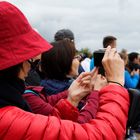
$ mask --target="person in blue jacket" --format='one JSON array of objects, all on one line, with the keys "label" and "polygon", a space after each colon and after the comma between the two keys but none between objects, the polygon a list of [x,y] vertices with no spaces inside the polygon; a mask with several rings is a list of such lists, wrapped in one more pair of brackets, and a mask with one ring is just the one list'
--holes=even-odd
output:
[{"label": "person in blue jacket", "polygon": [[135,70],[134,69],[131,73],[127,70],[125,70],[125,87],[128,88],[136,88],[139,82],[139,76],[140,78],[139,73],[139,69]]},{"label": "person in blue jacket", "polygon": [[[139,82],[140,77],[139,74],[139,70],[136,63],[133,62],[135,61],[131,61],[133,60],[129,58],[131,58],[130,56],[132,53],[128,56],[127,52],[121,52],[120,55],[123,60],[124,60],[125,68],[125,87],[128,88],[136,88]],[[128,58],[129,59],[129,63],[128,60]]]}]

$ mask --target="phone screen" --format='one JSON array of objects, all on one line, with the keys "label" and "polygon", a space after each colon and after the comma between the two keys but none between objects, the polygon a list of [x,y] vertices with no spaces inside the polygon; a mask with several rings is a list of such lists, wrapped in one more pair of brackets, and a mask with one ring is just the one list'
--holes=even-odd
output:
[{"label": "phone screen", "polygon": [[102,64],[102,60],[105,52],[105,49],[101,49],[94,51],[93,55],[94,59],[94,65],[97,67],[99,67],[99,74],[103,75],[104,76],[105,76],[105,72]]}]

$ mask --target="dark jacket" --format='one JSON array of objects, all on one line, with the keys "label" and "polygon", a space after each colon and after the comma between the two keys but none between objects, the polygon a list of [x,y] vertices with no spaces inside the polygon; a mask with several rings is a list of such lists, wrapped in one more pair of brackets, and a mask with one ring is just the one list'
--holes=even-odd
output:
[{"label": "dark jacket", "polygon": [[41,81],[41,86],[43,86],[45,90],[46,95],[50,95],[57,94],[63,91],[68,89],[73,81],[73,79],[66,79],[62,81],[61,80],[49,79],[45,79]]}]

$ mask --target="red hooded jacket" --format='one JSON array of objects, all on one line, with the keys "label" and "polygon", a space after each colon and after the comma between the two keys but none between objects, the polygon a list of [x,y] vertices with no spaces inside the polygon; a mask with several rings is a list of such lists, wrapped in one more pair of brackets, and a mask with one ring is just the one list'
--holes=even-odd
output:
[{"label": "red hooded jacket", "polygon": [[0,140],[12,140],[10,139],[18,140],[22,140],[20,139],[27,140],[123,140],[125,134],[129,105],[129,96],[127,90],[117,85],[110,85],[108,86],[107,86],[99,92],[99,108],[96,117],[97,118],[92,120],[88,123],[82,124],[75,123],[71,121],[65,120],[60,120],[59,118],[52,116],[45,116],[24,111],[18,108],[13,106],[9,106],[1,108],[0,109]]}]

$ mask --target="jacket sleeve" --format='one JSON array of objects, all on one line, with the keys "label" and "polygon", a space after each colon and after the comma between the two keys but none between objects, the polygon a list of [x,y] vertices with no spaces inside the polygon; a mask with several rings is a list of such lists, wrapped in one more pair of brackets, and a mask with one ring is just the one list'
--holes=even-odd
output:
[{"label": "jacket sleeve", "polygon": [[56,105],[56,104],[60,99],[64,99],[67,98],[68,92],[67,90],[64,91],[55,95],[47,96],[45,96],[47,102],[51,104],[52,106]]},{"label": "jacket sleeve", "polygon": [[88,95],[86,99],[86,103],[84,107],[80,110],[78,118],[78,121],[77,122],[81,123],[85,123],[90,121],[90,120],[95,118],[96,117],[97,109],[98,111],[99,101],[99,93],[98,91],[94,91],[89,95]]},{"label": "jacket sleeve", "polygon": [[86,104],[80,111],[71,104],[65,99],[62,99],[58,101],[56,105],[53,106],[45,100],[44,95],[41,96],[42,98],[31,93],[25,94],[23,94],[24,99],[27,101],[31,108],[34,113],[39,114],[46,115],[46,116],[50,115],[58,117],[62,119],[72,120],[73,121],[81,123],[85,123],[90,121],[90,120],[95,118],[99,102],[99,98],[98,93],[97,91],[93,91],[85,100],[86,100]]},{"label": "jacket sleeve", "polygon": [[125,71],[125,86],[128,88],[136,88],[138,84],[139,80],[139,76],[140,75],[136,74],[133,76],[132,77],[128,71]]},{"label": "jacket sleeve", "polygon": [[128,114],[129,102],[129,96],[126,89],[122,88],[121,86],[115,85],[110,85],[108,86],[107,86],[99,92],[99,108],[98,110],[96,119],[91,120],[89,123],[81,124],[75,123],[71,121],[65,120],[60,120],[60,119],[56,117],[50,116],[49,117],[36,114],[31,114],[33,113],[26,112],[16,107],[5,107],[1,109],[0,110],[0,139],[4,139],[7,140],[13,138],[11,139],[17,140],[24,139],[31,140],[35,139],[40,140],[123,140],[125,134],[127,118]]},{"label": "jacket sleeve", "polygon": [[[61,120],[62,119],[75,121],[76,122],[78,118],[79,114],[79,112],[77,108],[75,107],[70,103],[69,102],[69,101],[65,99],[61,99],[55,106],[59,111],[60,115]],[[51,114],[51,115],[56,116],[54,110]]]},{"label": "jacket sleeve", "polygon": [[24,94],[23,96],[26,101],[27,101],[31,108],[34,113],[39,114],[45,115],[48,116],[50,115],[55,116],[62,119],[66,119],[74,121],[77,121],[77,119],[79,115],[78,109],[71,105],[66,99],[62,99],[58,101],[58,103],[54,106],[53,106],[49,103],[43,99],[44,95],[41,99],[40,97],[35,95],[31,93],[27,93],[29,94]]}]

